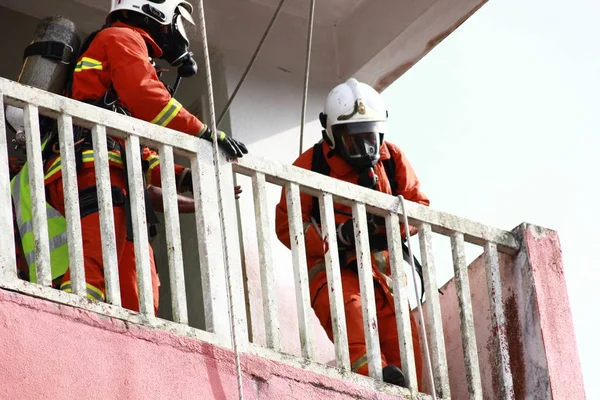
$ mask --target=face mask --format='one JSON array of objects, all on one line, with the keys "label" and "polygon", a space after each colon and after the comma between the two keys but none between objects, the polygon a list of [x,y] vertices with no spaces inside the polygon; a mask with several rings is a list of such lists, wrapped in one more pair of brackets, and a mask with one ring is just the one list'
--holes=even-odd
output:
[{"label": "face mask", "polygon": [[168,62],[170,65],[179,67],[178,74],[182,77],[190,77],[197,73],[197,65],[193,58],[193,54],[189,49],[188,31],[195,33],[195,25],[192,17],[185,7],[178,6],[171,24],[163,28],[161,33],[158,38],[157,42],[163,51],[163,55],[160,58]]},{"label": "face mask", "polygon": [[335,140],[335,148],[344,159],[357,170],[361,170],[365,168],[371,167],[379,161],[379,152],[381,144],[382,135],[385,131],[387,127],[385,122],[362,122],[358,123],[352,123],[335,125],[331,127]]}]

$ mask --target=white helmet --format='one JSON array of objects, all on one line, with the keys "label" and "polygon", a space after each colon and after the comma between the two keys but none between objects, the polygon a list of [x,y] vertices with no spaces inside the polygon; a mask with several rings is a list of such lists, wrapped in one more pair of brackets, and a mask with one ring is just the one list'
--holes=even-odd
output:
[{"label": "white helmet", "polygon": [[132,11],[146,15],[163,25],[168,25],[172,23],[177,10],[184,18],[189,17],[189,21],[193,21],[191,14],[193,11],[193,7],[188,1],[174,0],[112,0],[112,3],[110,13],[123,10]]},{"label": "white helmet", "polygon": [[129,11],[137,13],[150,18],[150,20],[168,28],[167,33],[163,33],[164,29],[153,29],[149,26],[149,32],[163,50],[164,54],[163,58],[173,65],[178,65],[183,57],[187,56],[189,44],[188,33],[186,29],[188,30],[195,25],[192,15],[193,7],[189,2],[180,0],[112,0],[111,8],[109,18],[119,11]]},{"label": "white helmet", "polygon": [[348,162],[353,166],[357,168],[369,167],[375,165],[379,159],[379,150],[383,140],[383,136],[387,131],[387,111],[383,100],[378,92],[370,86],[351,77],[346,82],[335,87],[329,94],[325,102],[324,112],[320,114],[320,120],[323,127],[324,140]]}]

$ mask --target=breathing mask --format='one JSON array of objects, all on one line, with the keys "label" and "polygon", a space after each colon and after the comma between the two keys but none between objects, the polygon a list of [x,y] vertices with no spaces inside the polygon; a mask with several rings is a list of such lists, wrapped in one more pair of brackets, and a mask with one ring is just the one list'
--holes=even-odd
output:
[{"label": "breathing mask", "polygon": [[333,125],[331,128],[336,144],[335,148],[342,158],[352,166],[358,172],[362,171],[376,165],[380,157],[380,148],[387,126],[386,122],[370,121]]},{"label": "breathing mask", "polygon": [[186,8],[180,5],[176,9],[171,24],[160,26],[160,32],[156,32],[153,36],[163,53],[160,58],[168,62],[171,66],[178,67],[178,75],[184,78],[194,76],[197,72],[197,64],[193,58],[193,54],[189,49],[190,42],[189,37],[195,35],[195,25],[192,16]]}]

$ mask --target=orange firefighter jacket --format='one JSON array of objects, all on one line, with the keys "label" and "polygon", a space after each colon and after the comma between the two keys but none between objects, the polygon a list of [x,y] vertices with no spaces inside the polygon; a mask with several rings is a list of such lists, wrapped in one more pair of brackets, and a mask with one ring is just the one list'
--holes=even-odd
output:
[{"label": "orange firefighter jacket", "polygon": [[[403,195],[405,199],[428,206],[430,202],[424,193],[420,191],[420,183],[415,172],[404,154],[396,145],[385,141],[380,148],[380,161],[374,166],[374,172],[379,178],[376,189],[382,193],[392,194],[391,187],[382,161],[393,157],[396,165],[396,178],[398,185],[398,194]],[[310,220],[313,202],[318,200],[307,194],[301,193],[301,206],[304,225],[305,240],[311,291],[312,298],[316,290],[326,283],[326,275],[324,269],[324,243],[320,235]],[[359,176],[349,164],[336,153],[330,157],[326,157],[331,148],[323,142],[323,153],[331,169],[330,176],[348,182],[357,184]],[[276,207],[276,233],[280,241],[290,249],[290,240],[285,189],[283,189],[280,202]],[[381,277],[380,272],[390,275],[389,268],[385,272],[376,266],[377,262],[383,258],[383,262],[389,266],[389,252],[385,250],[372,259],[374,278]],[[352,212],[350,207],[334,203],[336,224],[344,223]],[[313,148],[305,152],[292,164],[311,171],[313,155]],[[411,234],[417,230],[411,228]],[[382,283],[385,279],[376,279]]]},{"label": "orange firefighter jacket", "polygon": [[[155,68],[150,61],[150,57],[159,57],[163,52],[153,39],[143,30],[117,21],[109,27],[100,31],[93,40],[87,50],[79,59],[73,75],[72,97],[77,100],[96,100],[105,95],[111,85],[118,94],[120,104],[128,110],[133,117],[193,135],[202,132],[206,127],[203,123],[190,113],[172,96],[158,77]],[[142,152],[142,159],[148,162],[147,183],[154,186],[161,186],[159,157],[155,151],[145,148]],[[52,158],[46,165],[45,183],[47,184],[61,177],[61,160],[59,156]],[[109,165],[123,168],[123,164],[118,150],[109,151]],[[83,168],[93,168],[93,150],[83,151]],[[176,175],[180,176],[185,167],[177,165],[175,169]]]}]

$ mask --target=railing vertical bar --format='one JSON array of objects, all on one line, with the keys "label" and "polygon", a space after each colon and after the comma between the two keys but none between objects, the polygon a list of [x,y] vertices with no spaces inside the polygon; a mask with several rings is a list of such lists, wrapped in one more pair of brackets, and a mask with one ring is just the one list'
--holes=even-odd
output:
[{"label": "railing vertical bar", "polygon": [[58,120],[58,131],[60,147],[63,184],[65,216],[67,225],[69,264],[72,292],[78,296],[86,297],[86,289],[83,252],[81,221],[80,218],[79,194],[75,161],[74,140],[72,118],[64,114],[60,114]]},{"label": "railing vertical bar", "polygon": [[211,159],[207,160],[199,157],[204,155],[194,154],[191,160],[191,167],[195,208],[195,215],[203,299],[206,330],[215,334],[224,346],[231,346],[229,309],[226,295],[226,287],[223,258],[221,251],[222,245],[221,230],[215,228],[220,222],[212,207],[217,202],[215,170],[212,164],[212,152],[205,154]]},{"label": "railing vertical bar", "polygon": [[276,285],[274,276],[271,239],[271,229],[269,217],[265,175],[261,173],[257,172],[252,176],[252,183],[254,199],[254,204],[257,232],[258,254],[259,258],[261,282],[263,306],[263,311],[265,324],[266,346],[275,350],[280,350],[280,341]]},{"label": "railing vertical bar", "polygon": [[461,328],[461,333],[466,375],[470,400],[482,399],[483,397],[475,332],[468,273],[465,256],[464,241],[464,235],[455,231],[451,237],[451,243],[454,265],[456,285],[460,316]]},{"label": "railing vertical bar", "polygon": [[445,398],[450,397],[450,391],[447,362],[445,348],[441,315],[441,309],[439,299],[435,265],[433,255],[431,225],[423,222],[419,228],[419,237],[426,297],[427,321],[430,347],[435,385],[438,397]]},{"label": "railing vertical bar", "polygon": [[134,135],[128,135],[126,141],[126,153],[129,190],[128,192],[131,209],[134,245],[140,309],[140,312],[147,315],[154,315],[153,295],[150,266],[148,233],[147,228],[143,172],[142,171],[140,144],[139,137]]},{"label": "railing vertical bar", "polygon": [[94,125],[92,129],[92,139],[94,150],[94,159],[100,223],[104,272],[107,302],[117,306],[121,306],[121,300],[118,267],[116,240],[114,225],[113,205],[108,157],[107,151],[97,151],[100,149],[108,149],[105,125]]},{"label": "railing vertical bar", "polygon": [[44,176],[38,110],[37,106],[30,104],[26,104],[24,108],[24,121],[26,137],[26,145],[30,192],[32,207],[32,217],[34,237],[34,244],[36,275],[37,283],[44,286],[51,286],[52,281],[46,207],[44,181]]},{"label": "railing vertical bar", "polygon": [[178,322],[184,324],[188,324],[188,315],[184,274],[183,259],[180,228],[178,204],[176,184],[174,173],[174,160],[173,149],[170,145],[163,145],[159,148],[161,168],[161,183],[163,191],[163,197],[165,228],[165,236],[167,247],[172,307],[173,318],[174,322]]},{"label": "railing vertical bar", "polygon": [[302,354],[303,358],[314,359],[314,349],[312,335],[313,332],[311,319],[312,315],[308,282],[308,275],[301,207],[299,185],[288,181],[285,188],[288,211],[288,219],[290,231],[291,245],[295,282],[298,313]]},{"label": "railing vertical bar", "polygon": [[506,400],[510,400],[514,399],[514,392],[507,337],[506,324],[502,300],[502,288],[498,253],[496,244],[489,242],[485,243],[485,254],[488,288],[491,316],[491,326],[494,340],[494,344],[499,362],[498,366],[500,370],[496,372],[501,383],[501,393],[499,398]]},{"label": "railing vertical bar", "polygon": [[338,368],[349,371],[350,369],[350,362],[348,342],[341,277],[340,263],[338,249],[333,200],[331,194],[322,192],[319,197],[321,225],[323,240],[329,299],[331,312],[332,326],[336,358]]},{"label": "railing vertical bar", "polygon": [[5,282],[15,280],[17,276],[14,235],[13,230],[8,228],[13,226],[11,195],[11,190],[9,176],[8,147],[4,108],[4,101],[2,93],[0,93],[0,177],[5,177],[0,180],[0,226],[4,228],[0,230],[0,242],[4,244],[0,248],[0,282]]},{"label": "railing vertical bar", "polygon": [[399,218],[398,214],[393,213],[386,216],[386,224],[387,238],[390,260],[396,317],[397,328],[399,339],[399,345],[402,363],[402,369],[406,379],[408,387],[412,390],[418,390],[418,386],[414,351],[412,337],[412,330],[410,320],[410,311],[404,266],[401,232]]},{"label": "railing vertical bar", "polygon": [[382,366],[375,301],[372,265],[369,241],[367,224],[366,213],[366,209],[364,203],[353,203],[352,210],[354,225],[355,244],[356,244],[357,269],[359,278],[365,338],[367,353],[369,376],[378,381],[382,381]]}]

